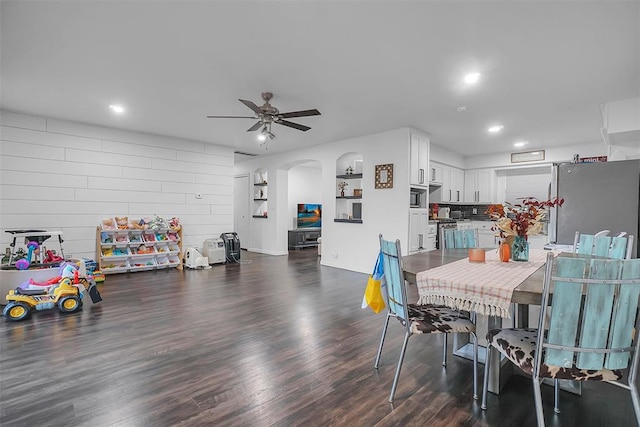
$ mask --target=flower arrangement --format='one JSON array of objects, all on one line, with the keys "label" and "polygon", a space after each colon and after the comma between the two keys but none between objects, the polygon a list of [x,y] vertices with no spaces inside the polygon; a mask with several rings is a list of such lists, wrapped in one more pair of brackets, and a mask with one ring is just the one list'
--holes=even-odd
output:
[{"label": "flower arrangement", "polygon": [[341,196],[344,197],[344,190],[348,183],[344,181],[339,181],[337,185],[341,192]]},{"label": "flower arrangement", "polygon": [[525,237],[539,234],[543,228],[543,223],[549,208],[560,206],[564,203],[564,199],[558,198],[542,201],[532,197],[524,197],[521,203],[513,205],[509,203],[492,205],[485,212],[495,224],[495,229],[499,231],[500,237],[505,238],[512,236],[521,236]]}]

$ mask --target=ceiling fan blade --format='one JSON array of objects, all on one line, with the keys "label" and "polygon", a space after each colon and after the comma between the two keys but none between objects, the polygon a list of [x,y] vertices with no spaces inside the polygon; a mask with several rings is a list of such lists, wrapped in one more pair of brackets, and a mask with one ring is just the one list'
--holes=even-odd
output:
[{"label": "ceiling fan blade", "polygon": [[280,120],[276,122],[275,123],[289,127],[299,130],[303,131],[307,131],[311,129],[310,127],[303,125],[295,123],[285,120]]},{"label": "ceiling fan blade", "polygon": [[258,130],[262,125],[263,123],[260,121],[258,121],[258,122],[248,129],[247,132],[254,131]]},{"label": "ceiling fan blade", "polygon": [[208,115],[207,118],[244,118],[257,119],[257,117],[249,116],[218,116]]},{"label": "ceiling fan blade", "polygon": [[322,114],[316,109],[311,109],[309,110],[305,110],[290,112],[278,114],[281,118],[285,118],[302,117],[320,115]]},{"label": "ceiling fan blade", "polygon": [[251,101],[239,99],[239,101],[245,105],[249,108],[253,110],[256,114],[261,114],[262,112],[258,106],[254,103]]}]

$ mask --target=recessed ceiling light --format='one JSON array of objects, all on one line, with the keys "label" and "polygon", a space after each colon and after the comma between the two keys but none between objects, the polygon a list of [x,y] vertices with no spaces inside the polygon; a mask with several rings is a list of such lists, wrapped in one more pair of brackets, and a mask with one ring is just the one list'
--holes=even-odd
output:
[{"label": "recessed ceiling light", "polygon": [[123,107],[120,105],[113,105],[115,104],[109,105],[109,107],[113,112],[120,114],[124,113],[124,107]]},{"label": "recessed ceiling light", "polygon": [[465,106],[460,106],[455,109],[459,112],[463,112],[467,110],[467,107]]},{"label": "recessed ceiling light", "polygon": [[470,73],[466,75],[465,74],[464,81],[465,83],[470,84],[474,84],[478,82],[480,77],[480,73],[476,72],[472,73]]},{"label": "recessed ceiling light", "polygon": [[488,130],[489,132],[494,133],[500,132],[505,127],[502,125],[495,125],[488,128]]},{"label": "recessed ceiling light", "polygon": [[518,141],[520,142],[516,142],[512,145],[514,145],[514,147],[522,147],[524,146],[529,142],[525,141]]}]

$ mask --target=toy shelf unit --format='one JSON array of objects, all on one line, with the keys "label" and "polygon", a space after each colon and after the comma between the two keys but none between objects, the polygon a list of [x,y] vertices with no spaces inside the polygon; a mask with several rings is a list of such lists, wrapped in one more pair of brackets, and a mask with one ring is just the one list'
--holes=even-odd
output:
[{"label": "toy shelf unit", "polygon": [[362,177],[363,179],[362,167],[363,163],[362,156],[356,153],[347,153],[337,159],[336,166],[336,209],[334,222],[357,223],[362,223]]},{"label": "toy shelf unit", "polygon": [[141,271],[166,268],[174,268],[182,269],[181,257],[182,251],[182,227],[178,230],[170,229],[147,230],[133,229],[123,229],[107,230],[97,227],[96,248],[96,258],[98,262],[98,268],[105,274]]},{"label": "toy shelf unit", "polygon": [[267,170],[259,169],[254,172],[254,191],[253,202],[254,204],[253,209],[254,211],[253,218],[267,218],[268,185],[267,176]]},{"label": "toy shelf unit", "polygon": [[24,270],[30,268],[44,268],[57,266],[64,261],[63,240],[63,231],[34,230],[5,230],[12,235],[12,240],[3,257],[1,265],[3,269],[15,269]]}]

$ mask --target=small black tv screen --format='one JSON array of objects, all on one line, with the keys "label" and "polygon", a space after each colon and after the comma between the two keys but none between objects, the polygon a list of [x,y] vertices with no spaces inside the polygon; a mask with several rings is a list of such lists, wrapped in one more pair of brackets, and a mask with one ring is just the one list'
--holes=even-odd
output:
[{"label": "small black tv screen", "polygon": [[298,228],[317,227],[321,227],[321,223],[322,209],[321,204],[297,204],[297,224]]}]

